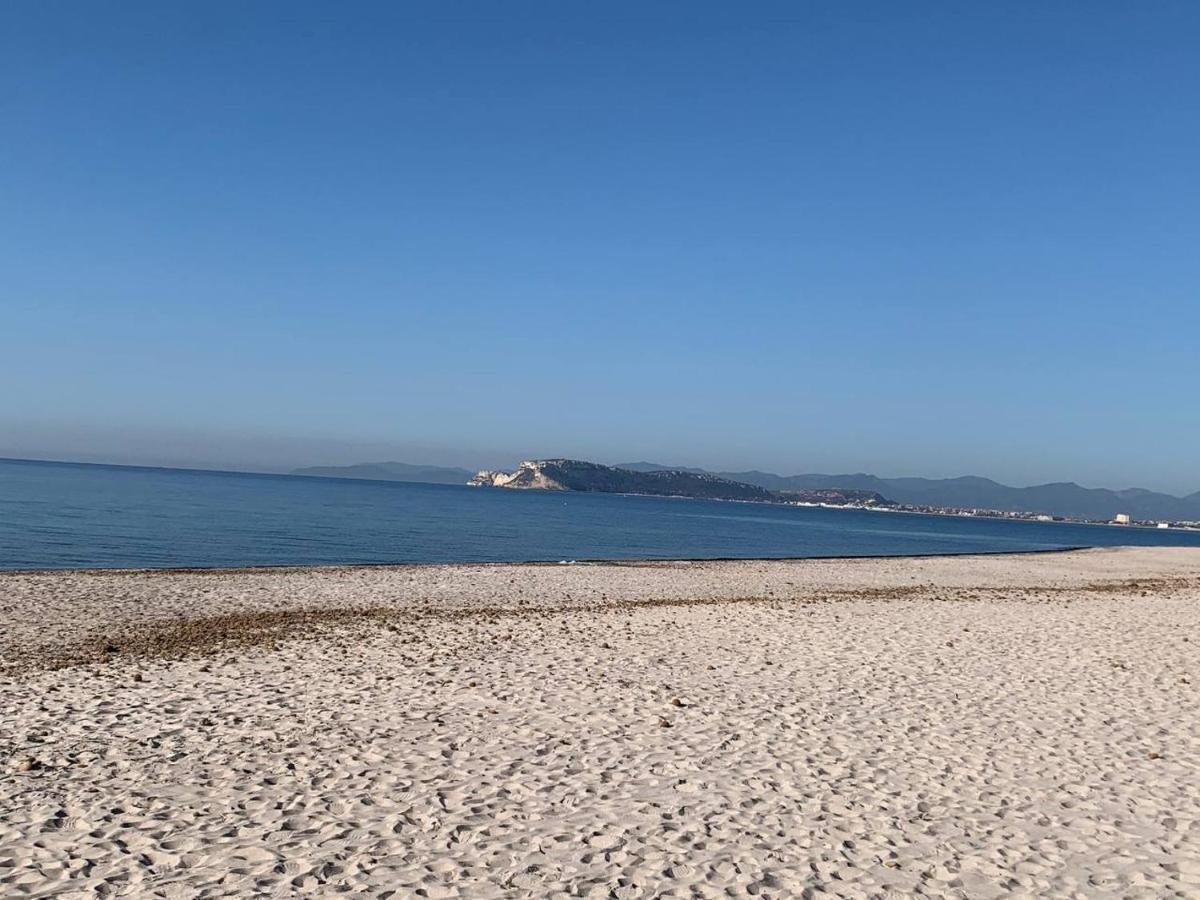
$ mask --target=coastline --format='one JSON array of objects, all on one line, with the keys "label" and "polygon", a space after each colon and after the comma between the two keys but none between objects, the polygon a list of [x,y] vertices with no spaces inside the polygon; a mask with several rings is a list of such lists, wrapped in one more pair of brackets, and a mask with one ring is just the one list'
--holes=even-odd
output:
[{"label": "coastline", "polygon": [[[513,490],[292,476],[285,481],[252,475],[161,472],[153,477],[132,469],[119,479],[93,467],[77,466],[69,478],[32,462],[29,476],[5,481],[9,514],[0,527],[0,570],[23,571],[51,568],[230,567],[319,563],[324,565],[635,559],[876,556],[915,553],[974,553],[1124,544],[1200,545],[1200,532],[1129,527],[1126,531],[1065,523],[919,513],[883,518],[867,508],[739,502],[664,502],[681,498],[577,492]],[[105,500],[109,490],[128,490],[139,499],[129,508],[113,508]]]},{"label": "coastline", "polygon": [[[1007,521],[1027,521],[1039,524],[1104,525],[1154,530],[1158,524],[1149,524],[1149,520],[1124,523],[1078,516],[1058,516],[1048,521],[1037,519],[1033,510],[980,509],[978,513],[966,513],[967,508],[941,507],[941,511],[898,507],[909,506],[903,503],[892,506],[864,504],[755,500],[632,492],[587,491],[550,488],[540,488],[535,490],[564,495],[609,493],[615,496],[681,500],[707,500],[715,502],[745,503],[769,506],[787,506],[836,510],[859,510],[957,518],[999,519]],[[296,470],[280,471],[257,469],[229,469],[11,457],[0,457],[0,464],[9,464],[71,468],[94,468],[156,473],[160,472],[205,475],[282,479],[300,479],[325,482],[348,482],[353,484],[417,486],[438,488],[491,487],[470,482],[408,481],[397,478],[359,477],[348,475],[306,474]],[[1188,531],[1200,531],[1200,524],[1174,523],[1171,528]],[[1150,517],[1161,522],[1163,516]]]},{"label": "coastline", "polygon": [[194,574],[198,573],[227,574],[241,574],[342,569],[405,569],[431,567],[480,567],[585,565],[596,566],[634,566],[679,563],[838,561],[1016,556],[1078,552],[1088,550],[1132,549],[1137,545],[1077,545],[1069,546],[1011,550],[847,555],[779,556],[741,557],[730,556],[696,557],[583,558],[567,560],[537,559],[439,561],[415,561],[294,564],[264,564],[233,566],[153,566],[131,567],[74,566],[8,569],[0,568],[0,579],[10,575],[62,574],[131,574],[164,573]]},{"label": "coastline", "polygon": [[1190,788],[1200,777],[1200,549],[1145,547],[956,556],[516,565],[502,563],[179,570],[52,570],[0,574],[0,736],[0,893],[38,897],[78,892],[200,897],[236,894],[491,897],[881,896],[1184,896],[1200,892],[1200,800]]}]

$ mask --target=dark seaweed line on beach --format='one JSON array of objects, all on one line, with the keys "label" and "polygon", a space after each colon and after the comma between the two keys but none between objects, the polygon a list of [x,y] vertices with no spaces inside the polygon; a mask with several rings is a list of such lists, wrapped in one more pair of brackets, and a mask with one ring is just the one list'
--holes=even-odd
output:
[{"label": "dark seaweed line on beach", "polygon": [[[235,612],[206,616],[145,621],[100,629],[85,639],[74,642],[9,647],[0,661],[0,675],[11,676],[134,659],[173,661],[253,648],[276,650],[283,641],[317,639],[338,629],[377,628],[399,631],[435,622],[477,622],[494,625],[505,619],[551,618],[571,614],[609,614],[651,608],[682,608],[738,604],[771,605],[783,608],[816,603],[855,600],[913,600],[971,602],[1006,595],[1022,600],[1047,600],[1065,595],[1129,594],[1132,599],[1200,587],[1200,581],[1190,578],[1122,579],[1074,586],[942,588],[928,584],[896,587],[825,590],[807,597],[752,596],[736,598],[670,598],[546,606],[504,606],[437,608],[418,606],[335,607]],[[419,630],[408,637],[416,641]]]}]

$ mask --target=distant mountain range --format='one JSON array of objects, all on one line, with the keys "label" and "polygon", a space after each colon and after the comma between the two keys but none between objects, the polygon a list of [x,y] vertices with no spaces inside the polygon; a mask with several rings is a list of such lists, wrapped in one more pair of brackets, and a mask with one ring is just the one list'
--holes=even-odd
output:
[{"label": "distant mountain range", "polygon": [[[885,478],[863,473],[832,475],[824,474],[780,475],[761,471],[713,472],[693,467],[676,467],[641,461],[618,464],[615,468],[637,473],[672,472],[710,476],[774,492],[843,491],[867,491],[906,505],[990,509],[1107,520],[1121,512],[1142,520],[1200,521],[1200,492],[1181,497],[1139,489],[1114,490],[1083,487],[1070,481],[1018,488],[977,476],[942,479],[912,478]],[[467,484],[477,473],[465,469],[393,462],[301,468],[293,474],[317,476],[453,484]]]},{"label": "distant mountain range", "polygon": [[[774,491],[834,489],[875,491],[901,504],[1019,511],[1095,519],[1110,519],[1118,513],[1128,513],[1136,520],[1200,521],[1200,492],[1181,497],[1136,488],[1121,490],[1086,488],[1072,482],[1054,483],[1021,488],[1008,486],[986,478],[973,476],[945,479],[909,478],[883,478],[863,473],[835,475],[813,474],[786,476],[757,471],[712,473],[724,478],[755,485]],[[618,463],[621,468],[645,472],[677,469],[648,462]]]},{"label": "distant mountain range", "polygon": [[291,474],[308,476],[449,484],[466,484],[476,472],[459,468],[409,464],[398,462],[380,462],[378,463],[363,463],[345,466],[324,466],[295,469]]}]

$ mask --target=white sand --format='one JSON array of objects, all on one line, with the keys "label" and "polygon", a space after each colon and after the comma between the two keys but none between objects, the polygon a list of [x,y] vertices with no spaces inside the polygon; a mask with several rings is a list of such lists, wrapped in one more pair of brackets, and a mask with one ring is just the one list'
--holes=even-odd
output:
[{"label": "white sand", "polygon": [[[216,573],[0,574],[0,896],[161,896],[690,897],[695,896],[1200,897],[1200,551],[1155,548],[1000,557],[590,566],[491,566],[356,568]],[[315,621],[254,643],[245,624],[241,643],[179,660],[153,658],[179,646],[140,638],[181,618],[260,611],[383,609],[342,626]],[[102,660],[48,671],[44,666],[99,652]]]}]

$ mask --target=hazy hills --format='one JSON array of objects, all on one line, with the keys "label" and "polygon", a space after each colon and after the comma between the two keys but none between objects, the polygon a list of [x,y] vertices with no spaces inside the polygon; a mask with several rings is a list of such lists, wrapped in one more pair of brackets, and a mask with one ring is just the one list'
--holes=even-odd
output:
[{"label": "hazy hills", "polygon": [[[1072,482],[1054,483],[1021,488],[1005,485],[990,479],[974,476],[945,479],[910,478],[885,478],[863,473],[834,475],[812,474],[785,476],[757,471],[714,473],[724,478],[756,485],[772,491],[838,489],[875,491],[902,504],[992,509],[1100,519],[1108,519],[1122,511],[1138,519],[1200,520],[1200,491],[1182,498],[1137,488],[1122,490],[1086,488]],[[645,471],[674,468],[643,462],[618,464],[623,468]]]}]

